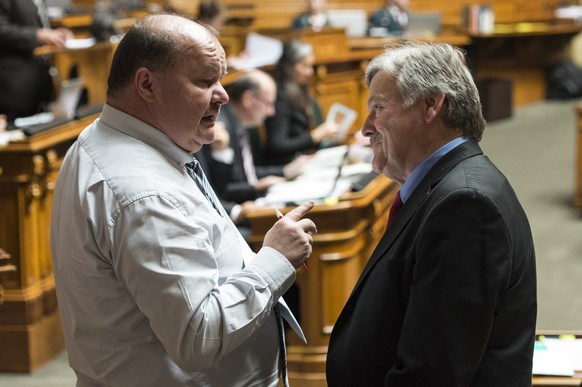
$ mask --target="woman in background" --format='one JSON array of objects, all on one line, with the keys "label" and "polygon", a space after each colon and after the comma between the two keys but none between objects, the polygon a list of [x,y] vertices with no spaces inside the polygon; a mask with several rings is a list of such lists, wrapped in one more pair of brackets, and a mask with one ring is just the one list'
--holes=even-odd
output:
[{"label": "woman in background", "polygon": [[275,114],[266,120],[267,144],[265,151],[265,160],[267,164],[276,165],[284,165],[293,160],[298,154],[316,150],[321,147],[333,144],[337,139],[338,125],[325,123],[323,119],[321,109],[317,101],[311,96],[309,87],[311,79],[314,73],[314,54],[311,46],[298,40],[291,40],[284,45],[282,55],[277,64],[273,74],[278,86]]}]

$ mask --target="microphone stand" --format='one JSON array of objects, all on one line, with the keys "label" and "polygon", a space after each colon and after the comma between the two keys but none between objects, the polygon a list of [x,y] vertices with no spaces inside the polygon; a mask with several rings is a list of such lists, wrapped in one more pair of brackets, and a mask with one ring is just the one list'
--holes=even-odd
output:
[{"label": "microphone stand", "polygon": [[346,145],[346,150],[344,154],[341,159],[340,163],[338,167],[338,171],[333,183],[331,191],[329,193],[328,197],[325,198],[325,202],[328,204],[333,204],[337,203],[338,199],[338,197],[333,195],[336,188],[339,180],[341,177],[342,170],[344,165],[345,164],[349,154],[350,148],[350,144]]}]

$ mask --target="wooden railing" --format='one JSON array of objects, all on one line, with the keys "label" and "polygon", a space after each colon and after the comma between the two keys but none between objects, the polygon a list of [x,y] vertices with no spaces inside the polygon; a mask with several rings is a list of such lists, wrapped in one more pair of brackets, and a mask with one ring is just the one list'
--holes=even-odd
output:
[{"label": "wooden railing", "polygon": [[[449,26],[460,26],[462,11],[466,5],[475,4],[487,4],[491,6],[495,14],[496,21],[502,23],[514,23],[526,21],[548,21],[554,17],[554,11],[563,1],[557,0],[419,0],[410,0],[410,11],[442,11],[443,24]],[[306,9],[306,0],[278,0],[274,1],[260,0],[222,0],[228,11],[229,18],[251,20],[251,27],[257,29],[288,28],[291,24],[292,19]],[[365,1],[349,0],[327,0],[327,9],[359,9],[364,10],[369,14],[378,9],[384,4],[385,0],[369,0]],[[198,0],[150,0],[146,3],[156,3],[161,6],[170,6],[196,16]],[[74,0],[74,3],[84,6],[94,5],[94,0]]]}]

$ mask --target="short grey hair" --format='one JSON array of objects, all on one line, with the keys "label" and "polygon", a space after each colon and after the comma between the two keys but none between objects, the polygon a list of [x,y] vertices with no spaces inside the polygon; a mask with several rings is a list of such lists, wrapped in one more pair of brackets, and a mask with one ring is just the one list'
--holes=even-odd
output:
[{"label": "short grey hair", "polygon": [[385,52],[374,58],[369,64],[365,73],[365,79],[368,86],[379,71],[384,71],[395,78],[397,87],[403,99],[403,107],[407,108],[423,98],[439,95],[445,95],[445,106],[441,118],[447,126],[479,141],[482,137],[485,126],[479,94],[470,71],[466,64],[464,52],[459,48],[443,43],[431,43],[407,41],[402,41],[386,48]]}]

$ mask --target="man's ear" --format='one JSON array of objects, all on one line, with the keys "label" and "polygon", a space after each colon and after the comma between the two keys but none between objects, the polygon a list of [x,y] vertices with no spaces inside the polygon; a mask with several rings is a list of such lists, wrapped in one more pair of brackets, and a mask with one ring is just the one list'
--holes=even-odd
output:
[{"label": "man's ear", "polygon": [[444,107],[445,95],[443,94],[439,94],[430,96],[425,99],[425,124],[432,124],[437,118]]},{"label": "man's ear", "polygon": [[243,93],[240,100],[241,105],[246,109],[250,109],[251,105],[253,101],[252,99],[255,98],[253,93],[251,90],[247,90],[243,92]]},{"label": "man's ear", "polygon": [[144,67],[140,67],[136,72],[134,76],[134,81],[135,87],[139,95],[147,102],[153,102],[155,98],[154,93],[155,89],[152,74],[150,70]]}]

